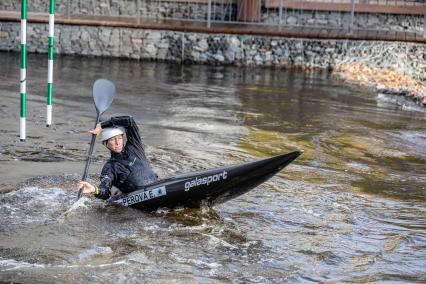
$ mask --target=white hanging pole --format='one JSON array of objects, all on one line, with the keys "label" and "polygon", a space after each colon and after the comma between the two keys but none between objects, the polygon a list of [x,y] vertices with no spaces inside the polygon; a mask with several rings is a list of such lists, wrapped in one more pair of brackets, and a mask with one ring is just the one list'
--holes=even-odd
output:
[{"label": "white hanging pole", "polygon": [[26,138],[26,64],[27,66],[26,59],[26,31],[27,13],[26,9],[27,4],[26,0],[21,0],[21,41],[20,64],[20,141],[24,142]]},{"label": "white hanging pole", "polygon": [[49,25],[48,48],[48,65],[47,88],[47,100],[46,123],[46,127],[50,127],[52,123],[52,96],[53,80],[53,56],[54,52],[53,48],[54,44],[54,14],[55,2],[54,0],[50,0],[49,15]]}]

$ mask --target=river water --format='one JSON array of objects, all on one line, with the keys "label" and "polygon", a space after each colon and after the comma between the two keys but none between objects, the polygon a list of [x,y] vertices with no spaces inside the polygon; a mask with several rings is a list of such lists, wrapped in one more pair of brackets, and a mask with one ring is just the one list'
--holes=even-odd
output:
[{"label": "river water", "polygon": [[[346,85],[326,73],[301,73],[267,69],[195,66],[96,58],[58,57],[55,62],[54,105],[54,127],[44,127],[47,56],[30,54],[28,62],[28,103],[27,142],[19,142],[19,54],[0,53],[1,134],[0,143],[0,281],[53,283],[100,282],[112,283],[135,282],[222,283],[307,282],[426,281],[426,113],[414,107],[396,107],[392,97],[376,96],[366,89]],[[94,125],[95,113],[91,98],[91,86],[96,78],[108,78],[116,84],[117,94],[112,106],[104,116],[132,114],[140,126],[148,155],[160,178],[190,171],[238,163],[303,148],[304,154],[273,179],[244,195],[213,208],[161,210],[148,213],[126,208],[106,207],[102,201],[87,197],[76,202],[75,184],[81,176],[90,138],[86,131]],[[95,183],[109,152],[97,144],[90,179]]]}]

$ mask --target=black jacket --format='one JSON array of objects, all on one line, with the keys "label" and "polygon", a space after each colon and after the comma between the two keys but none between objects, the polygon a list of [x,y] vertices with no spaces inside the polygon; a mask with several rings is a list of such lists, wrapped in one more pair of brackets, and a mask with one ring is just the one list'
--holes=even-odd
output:
[{"label": "black jacket", "polygon": [[104,128],[116,126],[117,127],[124,127],[126,133],[127,141],[122,152],[118,154],[111,152],[111,157],[103,167],[100,178],[101,182],[97,192],[96,196],[102,199],[108,199],[111,195],[111,189],[113,185],[124,193],[128,193],[157,180],[157,176],[152,170],[146,157],[141,138],[139,133],[139,129],[132,117],[128,116],[120,116],[118,117],[113,117],[109,120],[101,123],[101,127]]}]

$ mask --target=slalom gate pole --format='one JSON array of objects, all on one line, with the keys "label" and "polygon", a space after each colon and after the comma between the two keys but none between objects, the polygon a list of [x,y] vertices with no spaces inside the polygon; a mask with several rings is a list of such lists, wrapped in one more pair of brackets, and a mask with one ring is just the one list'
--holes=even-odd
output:
[{"label": "slalom gate pole", "polygon": [[20,65],[20,122],[20,139],[23,143],[26,138],[26,67],[27,63],[26,56],[26,26],[27,10],[26,12],[27,6],[27,0],[21,0],[21,42]]},{"label": "slalom gate pole", "polygon": [[52,123],[52,99],[53,77],[53,60],[54,48],[53,50],[54,42],[54,16],[55,4],[55,0],[50,0],[49,13],[49,25],[48,48],[48,65],[47,88],[47,102],[46,123],[46,127],[50,127]]}]

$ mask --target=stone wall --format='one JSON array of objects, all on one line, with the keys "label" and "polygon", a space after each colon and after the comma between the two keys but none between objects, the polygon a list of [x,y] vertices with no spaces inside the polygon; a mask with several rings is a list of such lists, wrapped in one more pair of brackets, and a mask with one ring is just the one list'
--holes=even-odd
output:
[{"label": "stone wall", "polygon": [[[72,0],[68,1],[55,1],[55,13],[66,15],[82,15],[105,16],[116,16],[135,17],[138,15],[137,10],[137,0]],[[206,4],[172,2],[153,0],[140,0],[140,14],[141,18],[148,18],[155,19],[170,18],[187,19],[206,20],[208,8]],[[212,19],[219,20],[235,20],[236,14],[235,5],[221,5],[215,4],[212,8]],[[45,0],[29,0],[26,8],[30,12],[47,13],[49,3]],[[2,0],[0,3],[0,10],[13,11],[20,11],[20,1],[12,0]]]},{"label": "stone wall", "polygon": [[[137,0],[63,0],[65,1],[56,1],[56,13],[61,14],[67,14],[67,3],[69,2],[69,15],[128,16],[133,17],[137,16]],[[424,25],[423,26],[424,16],[412,15],[376,14],[368,13],[356,13],[354,23],[354,29],[387,30],[423,33]],[[207,5],[194,3],[181,3],[153,0],[140,0],[140,16],[143,18],[151,18],[155,19],[170,18],[203,20],[207,20]],[[328,12],[305,10],[298,10],[284,9],[282,23],[291,26],[319,27],[348,29],[351,21],[351,14],[348,12]],[[212,7],[212,19],[223,21],[236,21],[236,15],[237,13],[235,5],[226,5],[219,2]],[[262,15],[261,19],[262,23],[279,24],[279,19],[278,9],[262,9]],[[44,0],[30,0],[28,3],[28,11],[33,12],[48,12],[48,1]],[[0,5],[0,10],[10,10],[19,11],[20,7],[20,1],[14,0],[1,0]]]},{"label": "stone wall", "polygon": [[[55,53],[77,55],[119,57],[139,59],[193,62],[193,63],[247,66],[271,66],[279,68],[330,69],[343,64],[368,61],[370,66],[400,72],[418,80],[426,81],[426,45],[406,43],[372,42],[340,40],[319,40],[297,39],[248,35],[236,35],[193,33],[188,33],[168,31],[89,26],[55,25]],[[9,51],[19,51],[20,41],[20,24],[16,22],[0,22],[0,50]],[[29,52],[36,52],[43,53],[47,52],[47,40],[48,28],[47,24],[28,24],[27,31],[27,48]]]},{"label": "stone wall", "polygon": [[[423,33],[424,25],[423,26],[424,16],[390,14],[382,14],[356,13],[355,16],[353,26],[354,29],[367,30],[401,31]],[[331,28],[337,28],[349,30],[349,26],[351,22],[351,15],[350,13],[310,11],[305,11],[301,12],[293,10],[288,10],[283,15],[282,24],[292,26],[318,27]],[[262,22],[278,24],[280,22],[278,11],[273,11],[266,14],[262,15]]]}]

